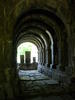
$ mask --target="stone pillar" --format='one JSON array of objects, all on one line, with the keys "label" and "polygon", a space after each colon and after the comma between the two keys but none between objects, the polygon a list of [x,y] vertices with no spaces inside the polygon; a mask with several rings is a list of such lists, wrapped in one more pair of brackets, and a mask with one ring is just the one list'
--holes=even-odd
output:
[{"label": "stone pillar", "polygon": [[51,58],[52,60],[51,53],[51,48],[46,48],[46,66],[49,67],[50,67],[51,62],[52,64]]},{"label": "stone pillar", "polygon": [[25,56],[26,64],[30,64],[31,58],[31,52],[29,51],[25,51]]},{"label": "stone pillar", "polygon": [[38,62],[40,65],[40,51],[38,49]]},{"label": "stone pillar", "polygon": [[38,52],[38,56],[39,64],[41,64],[41,54],[42,56],[41,51],[41,47]]},{"label": "stone pillar", "polygon": [[51,52],[51,48],[48,48],[48,67],[49,65],[49,68],[52,63],[52,59]]},{"label": "stone pillar", "polygon": [[46,48],[45,50],[46,54],[45,58],[46,56],[46,63],[45,64],[47,68],[48,64],[48,49]]},{"label": "stone pillar", "polygon": [[46,49],[42,48],[40,49],[38,55],[39,53],[39,63],[42,65],[44,65],[46,61],[45,62],[46,57],[45,54],[45,50]]},{"label": "stone pillar", "polygon": [[43,51],[43,61],[42,62],[44,66],[46,63],[46,51],[44,47],[42,53]]},{"label": "stone pillar", "polygon": [[61,62],[60,69],[61,71],[65,71],[65,69],[68,64],[68,54],[66,41],[65,44],[63,40],[61,43]]},{"label": "stone pillar", "polygon": [[23,64],[24,64],[24,55],[20,55],[20,63]]},{"label": "stone pillar", "polygon": [[33,63],[36,63],[36,57],[33,57]]},{"label": "stone pillar", "polygon": [[43,61],[41,62],[43,66],[44,64],[44,48],[42,48],[41,52],[42,56],[41,60]]},{"label": "stone pillar", "polygon": [[42,62],[44,66],[45,64],[45,51],[44,47],[42,51],[43,55],[43,61]]},{"label": "stone pillar", "polygon": [[42,49],[41,47],[40,54],[40,62],[42,66],[43,57],[43,54]]},{"label": "stone pillar", "polygon": [[56,45],[53,45],[53,49],[52,53],[53,51],[52,56],[53,56],[52,59],[53,60],[52,63],[52,68],[55,69],[57,68],[58,60],[59,56],[58,58],[58,49]]},{"label": "stone pillar", "polygon": [[58,53],[57,58],[58,59],[57,63],[58,65],[57,66],[57,70],[60,70],[61,62],[61,47],[59,45],[58,49]]}]

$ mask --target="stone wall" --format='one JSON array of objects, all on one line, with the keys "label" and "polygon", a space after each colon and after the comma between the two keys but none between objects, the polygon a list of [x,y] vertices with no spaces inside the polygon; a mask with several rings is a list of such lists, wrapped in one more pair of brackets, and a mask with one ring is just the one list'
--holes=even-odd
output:
[{"label": "stone wall", "polygon": [[[70,3],[66,0],[45,0],[47,1],[43,0],[14,0],[16,1],[12,0],[6,1],[1,0],[0,3],[0,100],[10,99],[16,97],[17,95],[18,97],[20,93],[19,92],[21,87],[19,85],[18,80],[18,76],[16,70],[16,65],[15,60],[16,62],[14,55],[14,51],[15,47],[13,47],[13,40],[15,36],[15,34],[13,32],[13,28],[19,15],[24,11],[28,11],[27,10],[32,8],[36,8],[40,7],[41,8],[45,8],[49,10],[49,9],[54,12],[54,13],[60,17],[65,24],[68,34],[68,40],[69,50],[68,54],[69,62],[69,66],[72,66],[72,57],[75,56],[75,18],[74,11],[75,5],[74,7],[75,2],[70,2]],[[48,71],[49,67],[46,72],[47,74],[49,70]],[[16,52],[15,55],[16,57]],[[68,0],[70,1],[72,0]],[[74,66],[75,68],[75,65]],[[50,72],[49,73],[50,75]]]}]

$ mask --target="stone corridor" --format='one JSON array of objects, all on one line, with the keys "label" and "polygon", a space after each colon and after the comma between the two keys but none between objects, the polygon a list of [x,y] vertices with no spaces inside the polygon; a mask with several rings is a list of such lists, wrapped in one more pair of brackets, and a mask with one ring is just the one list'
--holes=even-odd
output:
[{"label": "stone corridor", "polygon": [[[75,89],[75,12],[75,0],[4,0],[0,0],[0,100],[75,100]],[[33,47],[32,50],[34,55],[35,54],[37,54],[37,57],[33,56],[30,56],[32,53],[27,53],[32,51],[28,49],[32,47],[31,46],[27,46],[27,49],[25,49],[25,45],[23,50],[20,48],[22,50],[18,56],[18,47],[22,44],[28,42],[34,44],[37,48],[37,52],[35,53],[35,49]],[[20,58],[19,60],[21,61],[17,62],[18,57]],[[33,62],[31,62],[31,57],[33,60]],[[37,60],[33,59],[35,58],[39,59]]]}]

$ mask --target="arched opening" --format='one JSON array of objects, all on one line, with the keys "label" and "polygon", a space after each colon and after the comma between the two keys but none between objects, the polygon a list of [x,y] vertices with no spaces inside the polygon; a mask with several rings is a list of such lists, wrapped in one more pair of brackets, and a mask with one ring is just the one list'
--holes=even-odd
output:
[{"label": "arched opening", "polygon": [[36,45],[30,42],[24,42],[20,44],[19,44],[17,48],[17,64],[20,69],[27,69],[25,70],[29,69],[27,70],[31,69],[34,70],[32,69],[37,69],[38,59],[38,50]]}]

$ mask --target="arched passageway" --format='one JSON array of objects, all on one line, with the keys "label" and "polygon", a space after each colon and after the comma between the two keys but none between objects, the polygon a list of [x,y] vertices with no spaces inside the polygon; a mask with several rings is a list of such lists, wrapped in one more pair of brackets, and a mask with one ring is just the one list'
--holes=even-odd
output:
[{"label": "arched passageway", "polygon": [[[44,81],[47,80],[46,82],[48,81],[47,85],[53,83],[51,84],[57,85],[61,81],[60,78],[61,76],[62,78],[62,73],[60,74],[58,74],[58,72],[63,71],[65,71],[65,69],[68,63],[67,48],[67,34],[65,26],[61,19],[55,14],[52,12],[45,9],[31,9],[26,12],[22,13],[17,20],[15,25],[14,38],[14,49],[15,47],[14,55],[16,55],[14,59],[14,64],[15,62],[16,64],[15,59],[17,55],[17,47],[22,43],[26,42],[30,42],[36,45],[36,46],[38,50],[38,67],[36,71],[34,70],[33,72],[33,69],[31,70],[20,69],[19,72],[20,79],[26,81],[27,83],[25,84],[28,84],[28,81],[31,80],[31,84],[34,79],[36,81],[32,83],[36,84],[34,83],[39,80],[41,80],[38,83],[41,85],[43,84],[39,83],[41,81],[44,80]],[[58,82],[51,79],[49,78],[52,78],[58,80]],[[21,64],[19,68],[23,68],[23,64]],[[45,74],[43,77],[41,73]],[[62,34],[64,33],[65,35]],[[24,64],[24,59],[23,62]],[[25,69],[25,64],[24,67]],[[65,46],[66,44],[66,48]],[[65,55],[66,53],[66,57]],[[23,82],[22,84],[24,84]],[[29,85],[31,86],[33,85]],[[27,65],[28,67],[28,64]],[[46,75],[48,76],[45,76]],[[36,89],[36,86],[35,87]],[[32,87],[31,88],[32,90]],[[48,90],[48,87],[47,88]]]},{"label": "arched passageway", "polygon": [[[50,68],[50,69],[54,68],[53,69],[59,68],[57,69],[65,70],[65,66],[66,67],[68,63],[67,52],[67,35],[66,30],[64,24],[59,17],[57,17],[54,13],[44,9],[32,9],[27,12],[22,14],[21,14],[16,23],[15,26],[14,42],[16,42],[15,49],[16,47],[16,45],[20,42],[25,41],[30,42],[31,40],[31,42],[36,44],[38,48],[38,56],[39,64],[42,65],[43,65]],[[64,49],[65,44],[66,46]],[[62,34],[65,33],[65,35]],[[66,53],[66,58],[65,56]]]},{"label": "arched passageway", "polygon": [[[74,14],[75,8],[75,0],[7,0],[3,2],[5,0],[0,0],[0,51],[0,100],[9,100],[26,99],[25,97],[26,96],[30,97],[30,95],[35,95],[39,94],[40,95],[44,95],[49,94],[50,100],[52,95],[53,92],[55,96],[57,92],[58,95],[62,94],[61,98],[62,100],[67,99],[63,94],[70,93],[70,94],[74,93],[75,94],[75,47],[75,12]],[[19,61],[17,60],[18,56],[18,52],[17,51],[19,46],[23,43],[26,43],[29,42],[33,44],[37,47],[38,53],[37,52],[38,57],[38,62],[35,58],[37,58],[37,57],[34,56],[30,57],[30,50],[26,51],[24,49],[24,54],[19,54]],[[45,100],[44,96],[43,98],[40,98]],[[53,98],[54,100],[57,96]],[[37,65],[37,67],[34,66]],[[29,99],[27,99],[27,100],[31,100]]]}]

